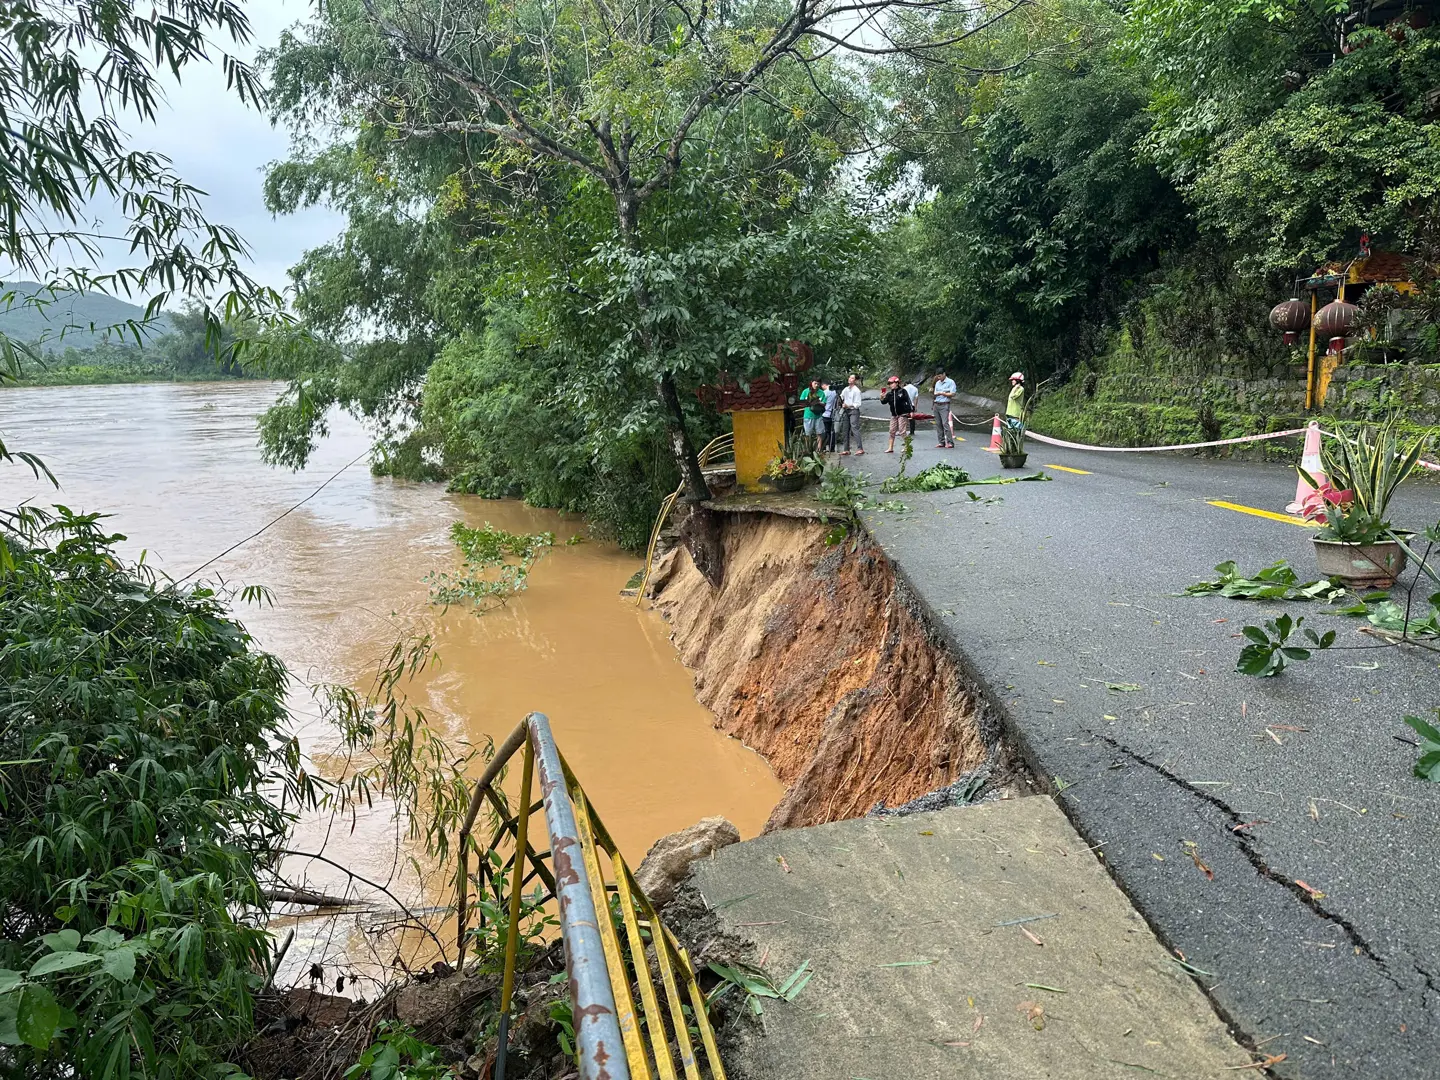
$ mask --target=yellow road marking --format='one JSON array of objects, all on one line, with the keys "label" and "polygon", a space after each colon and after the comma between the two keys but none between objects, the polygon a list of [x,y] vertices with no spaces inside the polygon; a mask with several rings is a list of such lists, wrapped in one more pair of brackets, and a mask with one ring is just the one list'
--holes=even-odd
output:
[{"label": "yellow road marking", "polygon": [[1298,525],[1304,527],[1315,527],[1317,523],[1299,517],[1246,506],[1229,502],[1216,500],[1206,500],[1209,505],[1268,519]]},{"label": "yellow road marking", "polygon": [[1054,469],[1070,473],[1081,475],[1093,475],[1090,471],[1052,464],[1042,465],[1043,468]]}]

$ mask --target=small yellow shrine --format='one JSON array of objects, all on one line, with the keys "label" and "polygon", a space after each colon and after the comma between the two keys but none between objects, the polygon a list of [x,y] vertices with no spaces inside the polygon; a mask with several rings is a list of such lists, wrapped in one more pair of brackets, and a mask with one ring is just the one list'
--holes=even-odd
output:
[{"label": "small yellow shrine", "polygon": [[737,489],[742,492],[768,490],[763,475],[768,464],[784,446],[787,437],[790,411],[798,404],[799,376],[813,365],[814,355],[810,344],[798,341],[786,341],[777,346],[770,361],[776,373],[751,379],[743,389],[737,381],[726,379],[718,388],[717,408],[732,415]]},{"label": "small yellow shrine", "polygon": [[[1370,252],[1368,238],[1362,238],[1360,255],[1347,263],[1333,262],[1324,264],[1300,284],[1301,289],[1310,293],[1308,305],[1296,298],[1278,305],[1271,313],[1271,324],[1285,332],[1287,342],[1308,326],[1309,342],[1305,409],[1323,408],[1333,373],[1343,360],[1346,337],[1355,329],[1359,312],[1356,304],[1374,285],[1389,285],[1402,294],[1415,292],[1413,257],[1391,252]],[[1333,292],[1334,299],[1322,305],[1322,296]]]}]

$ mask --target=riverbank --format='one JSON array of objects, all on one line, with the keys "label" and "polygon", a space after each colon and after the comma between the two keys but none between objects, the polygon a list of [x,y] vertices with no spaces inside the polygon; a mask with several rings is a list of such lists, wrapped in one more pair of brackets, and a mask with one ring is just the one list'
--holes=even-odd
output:
[{"label": "riverbank", "polygon": [[[549,713],[560,742],[626,854],[636,863],[655,839],[709,815],[725,815],[748,836],[760,831],[783,790],[760,756],[715,730],[675,654],[663,619],[618,596],[640,561],[612,545],[592,540],[582,519],[511,502],[451,494],[437,486],[372,476],[365,464],[371,437],[358,423],[338,415],[308,468],[298,473],[263,465],[256,446],[255,420],[280,389],[274,383],[212,383],[12,389],[0,396],[0,425],[9,447],[35,453],[57,474],[60,491],[18,466],[0,474],[0,505],[64,503],[79,512],[106,512],[105,529],[126,535],[120,553],[179,579],[209,562],[201,577],[268,587],[274,603],[239,605],[238,616],[265,649],[278,655],[295,676],[286,700],[308,767],[330,777],[347,764],[332,753],[338,741],[310,687],[332,685],[365,693],[396,642],[430,636],[438,661],[403,686],[407,699],[448,742],[481,746],[504,735],[530,710]],[[453,876],[409,863],[419,850],[396,825],[389,802],[380,800],[334,829],[328,816],[302,821],[289,847],[333,859],[291,858],[284,872],[319,892],[373,899],[377,910],[394,912],[396,902],[346,874],[349,870],[423,908],[452,902]],[[433,570],[453,570],[458,555],[448,531],[455,520],[522,533],[555,532],[558,542],[533,568],[527,590],[485,616],[431,605],[423,577]],[[317,963],[334,976],[389,972],[394,955],[377,947],[372,917],[333,918],[283,922],[276,935],[298,932],[276,981],[283,987]],[[212,563],[217,555],[255,533],[255,537]],[[374,993],[363,981],[354,992]]]},{"label": "riverbank", "polygon": [[240,383],[252,383],[270,380],[261,376],[240,378],[218,372],[211,374],[188,373],[180,376],[171,368],[161,364],[126,367],[107,365],[85,365],[66,367],[40,368],[26,363],[19,378],[4,385],[22,388],[163,383],[179,384]]},{"label": "riverbank", "polygon": [[715,726],[763,755],[786,790],[764,826],[766,832],[862,816],[880,803],[893,807],[950,784],[958,775],[1005,756],[992,715],[983,709],[881,551],[860,532],[837,538],[828,524],[761,513],[721,514],[726,570],[723,588],[713,591],[680,547],[660,559],[651,580],[656,609],[668,619],[680,658],[694,673],[695,695],[713,713]]}]

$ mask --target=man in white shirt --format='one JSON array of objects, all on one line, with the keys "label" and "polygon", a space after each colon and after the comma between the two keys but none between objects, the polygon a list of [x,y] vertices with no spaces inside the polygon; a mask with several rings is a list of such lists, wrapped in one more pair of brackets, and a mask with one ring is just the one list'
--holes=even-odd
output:
[{"label": "man in white shirt", "polygon": [[863,396],[858,377],[852,373],[849,377],[847,386],[840,392],[841,420],[844,433],[845,449],[840,452],[842,456],[850,454],[850,444],[852,431],[855,439],[857,456],[864,454],[863,441],[861,435],[861,407]]},{"label": "man in white shirt", "polygon": [[945,370],[940,370],[937,374],[933,390],[937,439],[937,448],[955,448],[953,422],[950,411],[952,398],[957,389],[955,382],[946,375]]}]

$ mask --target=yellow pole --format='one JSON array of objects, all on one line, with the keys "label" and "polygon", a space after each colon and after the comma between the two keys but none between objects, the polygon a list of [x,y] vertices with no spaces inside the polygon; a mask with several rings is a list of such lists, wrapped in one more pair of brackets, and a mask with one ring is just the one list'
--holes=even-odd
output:
[{"label": "yellow pole", "polygon": [[501,1018],[508,1017],[513,991],[518,942],[520,911],[524,874],[534,766],[534,752],[528,738],[525,743],[523,771],[518,815],[512,886],[509,902],[509,922],[507,930],[500,1009]]},{"label": "yellow pole", "polygon": [[1311,300],[1311,315],[1309,341],[1309,349],[1307,375],[1306,400],[1305,407],[1307,411],[1313,407],[1315,384],[1316,341],[1316,329],[1314,321],[1317,308],[1317,292],[1312,289]]}]

